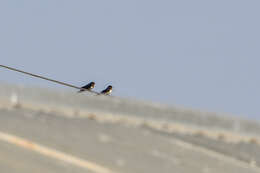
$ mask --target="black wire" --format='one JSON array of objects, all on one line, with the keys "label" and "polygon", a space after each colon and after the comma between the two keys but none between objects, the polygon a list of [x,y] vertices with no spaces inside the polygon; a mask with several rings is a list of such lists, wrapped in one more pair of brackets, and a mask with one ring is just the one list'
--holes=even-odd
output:
[{"label": "black wire", "polygon": [[97,94],[101,94],[100,93],[93,91],[89,90],[79,87],[66,83],[55,80],[48,78],[42,76],[27,72],[20,70],[10,67],[3,65],[0,64],[0,68],[1,67],[14,71],[22,73],[28,75],[38,78],[42,78],[41,79],[50,81],[56,83],[66,86],[77,89],[82,90],[82,89],[89,92]]}]

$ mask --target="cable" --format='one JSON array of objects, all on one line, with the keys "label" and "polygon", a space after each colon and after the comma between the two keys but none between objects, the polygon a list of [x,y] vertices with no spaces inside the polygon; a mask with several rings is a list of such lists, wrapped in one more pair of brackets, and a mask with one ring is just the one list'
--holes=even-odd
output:
[{"label": "cable", "polygon": [[10,67],[3,65],[0,64],[0,68],[1,67],[14,71],[22,73],[28,75],[38,78],[40,78],[44,80],[50,81],[56,83],[66,86],[76,89],[83,89],[89,92],[97,94],[101,94],[100,93],[93,91],[89,90],[79,87],[66,83],[55,80],[48,78],[38,75],[27,72],[20,70]]}]

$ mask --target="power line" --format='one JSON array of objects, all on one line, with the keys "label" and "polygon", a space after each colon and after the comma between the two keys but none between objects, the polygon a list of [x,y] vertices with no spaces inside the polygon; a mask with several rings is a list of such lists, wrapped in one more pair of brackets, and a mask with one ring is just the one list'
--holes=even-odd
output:
[{"label": "power line", "polygon": [[56,83],[66,86],[76,89],[82,90],[80,89],[82,89],[95,94],[100,94],[100,93],[93,91],[84,89],[84,88],[79,87],[63,82],[55,80],[45,77],[35,74],[23,71],[18,69],[3,65],[0,64],[0,68],[1,67],[14,71],[28,75],[38,78],[40,78],[44,80],[50,81]]}]

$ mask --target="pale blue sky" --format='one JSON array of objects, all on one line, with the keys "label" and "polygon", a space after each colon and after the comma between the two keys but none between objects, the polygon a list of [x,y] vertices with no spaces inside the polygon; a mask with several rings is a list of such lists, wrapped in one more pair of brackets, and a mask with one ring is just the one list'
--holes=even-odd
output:
[{"label": "pale blue sky", "polygon": [[[0,5],[0,64],[8,65],[80,86],[92,80],[97,82],[97,90],[101,90],[110,81],[115,87],[114,95],[194,108],[211,111],[230,113],[259,119],[260,83],[259,73],[260,51],[260,1],[255,0],[220,0],[216,1],[202,0],[156,0],[133,0],[129,1],[115,0],[76,0],[72,1],[64,0],[1,0]],[[58,85],[1,69],[0,80],[18,84],[39,85],[45,87],[65,88]]]}]

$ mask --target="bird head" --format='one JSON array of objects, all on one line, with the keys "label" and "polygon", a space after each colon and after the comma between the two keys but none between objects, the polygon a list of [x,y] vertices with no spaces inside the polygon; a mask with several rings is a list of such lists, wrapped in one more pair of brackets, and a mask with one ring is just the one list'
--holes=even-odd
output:
[{"label": "bird head", "polygon": [[91,88],[94,88],[95,84],[95,82],[91,82],[90,84]]},{"label": "bird head", "polygon": [[112,86],[110,84],[107,88],[108,90],[112,90]]}]

